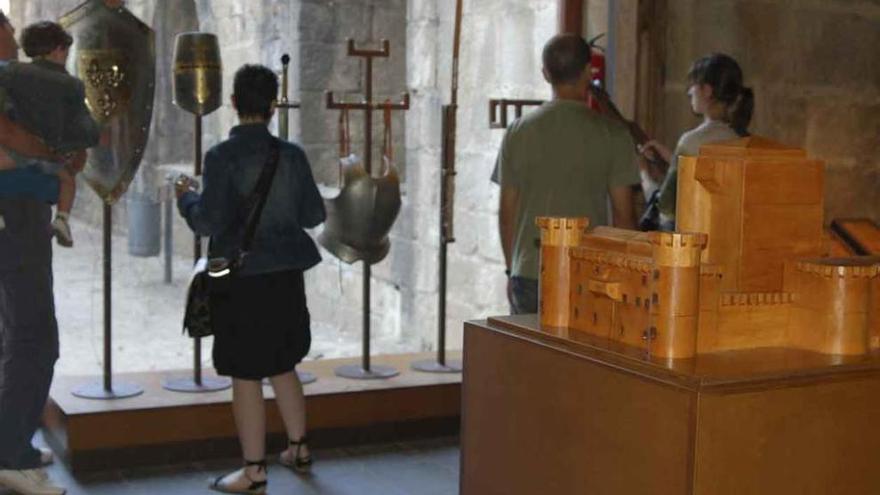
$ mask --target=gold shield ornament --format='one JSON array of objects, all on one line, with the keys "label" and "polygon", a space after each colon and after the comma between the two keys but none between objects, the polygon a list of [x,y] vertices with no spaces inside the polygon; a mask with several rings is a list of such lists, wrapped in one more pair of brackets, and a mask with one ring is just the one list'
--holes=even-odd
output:
[{"label": "gold shield ornament", "polygon": [[124,52],[118,50],[79,50],[77,66],[80,72],[79,76],[85,85],[87,104],[93,117],[100,124],[105,124],[118,114],[129,107],[131,96],[131,89],[125,69],[126,63]]},{"label": "gold shield ornament", "polygon": [[147,144],[152,114],[155,83],[155,50],[154,31],[125,8],[107,8],[102,0],[89,0],[62,17],[60,22],[74,39],[68,60],[68,70],[84,83],[88,107],[93,117],[101,126],[101,139],[97,146],[90,149],[86,166],[82,173],[85,180],[107,204],[115,203],[127,189],[138,169]]}]

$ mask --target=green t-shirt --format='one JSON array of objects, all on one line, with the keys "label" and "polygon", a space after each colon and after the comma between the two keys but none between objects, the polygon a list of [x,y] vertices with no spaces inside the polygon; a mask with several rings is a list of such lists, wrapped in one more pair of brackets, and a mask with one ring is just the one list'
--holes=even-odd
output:
[{"label": "green t-shirt", "polygon": [[582,103],[568,100],[553,100],[526,115],[512,124],[507,130],[498,157],[498,166],[502,188],[515,188],[519,193],[519,203],[514,220],[514,240],[511,271],[513,275],[537,280],[539,271],[540,233],[534,222],[538,216],[589,217],[591,225],[606,225],[608,217],[608,189],[638,183],[639,179],[634,143],[625,127],[592,111]]}]

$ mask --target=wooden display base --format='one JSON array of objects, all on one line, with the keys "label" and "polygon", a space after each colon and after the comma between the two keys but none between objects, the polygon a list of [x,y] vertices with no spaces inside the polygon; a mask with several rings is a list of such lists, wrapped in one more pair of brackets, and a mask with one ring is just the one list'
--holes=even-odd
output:
[{"label": "wooden display base", "polygon": [[[119,379],[144,387],[145,393],[135,398],[112,401],[85,400],[72,395],[71,391],[83,383],[84,377],[56,377],[44,417],[47,441],[74,473],[138,466],[178,463],[240,455],[230,404],[231,390],[200,394],[184,394],[167,391],[160,385],[164,378],[181,371],[120,374]],[[377,357],[376,364],[391,365],[401,370],[401,375],[388,380],[368,381],[349,380],[335,376],[333,370],[340,365],[358,363],[359,359],[322,360],[304,363],[298,369],[314,373],[319,380],[305,387],[310,440],[313,446],[322,447],[456,434],[459,427],[461,376],[410,372],[408,365],[412,360],[429,358],[432,354],[425,353]],[[287,439],[269,386],[264,391],[267,401],[269,452],[281,451]]]},{"label": "wooden display base", "polygon": [[462,393],[462,495],[600,494],[655,495],[820,495],[829,494],[868,495],[880,493],[880,473],[875,464],[880,455],[880,352],[857,356],[835,356],[794,349],[770,348],[702,354],[692,359],[667,360],[649,356],[635,347],[565,329],[539,328],[536,315],[492,319],[465,323],[465,372]]}]

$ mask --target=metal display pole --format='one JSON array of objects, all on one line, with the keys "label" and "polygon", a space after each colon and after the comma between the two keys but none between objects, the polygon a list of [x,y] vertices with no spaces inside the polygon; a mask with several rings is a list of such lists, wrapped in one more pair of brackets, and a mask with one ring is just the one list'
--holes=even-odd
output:
[{"label": "metal display pole", "polygon": [[[287,53],[281,57],[282,69],[282,75],[281,94],[278,102],[276,106],[279,112],[279,124],[278,128],[279,132],[279,138],[285,141],[289,139],[289,113],[291,109],[299,109],[301,105],[297,102],[290,102],[288,98],[289,80],[289,69],[290,57]],[[318,378],[313,373],[297,370],[297,374],[302,385],[304,385],[316,382]]]},{"label": "metal display pole", "polygon": [[436,373],[461,373],[463,364],[458,360],[450,361],[446,360],[446,308],[447,286],[447,256],[448,244],[454,242],[453,223],[454,204],[455,166],[458,80],[462,14],[462,0],[457,0],[455,15],[450,105],[444,105],[442,117],[442,134],[443,132],[441,166],[439,223],[438,290],[438,321],[437,358],[412,362],[411,367],[417,371]]},{"label": "metal display pole", "polygon": [[[178,34],[176,41],[174,60],[174,103],[183,109],[194,114],[194,175],[198,178],[202,173],[202,134],[203,117],[220,107],[222,91],[222,75],[219,46],[216,36],[209,33],[193,32]],[[162,383],[163,388],[171,391],[189,393],[211,392],[223,390],[231,387],[231,380],[225,377],[204,377],[202,369],[202,339],[197,337],[193,339],[193,369],[192,376],[165,379]],[[195,234],[193,247],[194,263],[202,257],[202,246],[201,237]]]},{"label": "metal display pole", "polygon": [[112,205],[105,202],[103,212],[103,290],[104,346],[103,350],[104,360],[103,378],[102,382],[93,382],[85,384],[75,389],[72,394],[77,397],[88,399],[106,400],[126,398],[143,394],[143,388],[135,384],[123,382],[113,383],[112,370]]},{"label": "metal display pole", "polygon": [[164,227],[164,244],[163,248],[164,266],[164,283],[169,285],[172,284],[173,245],[173,236],[174,190],[173,181],[169,176],[163,189]]},{"label": "metal display pole", "polygon": [[[349,39],[347,52],[349,56],[364,58],[365,64],[365,96],[363,101],[355,103],[345,103],[337,102],[334,98],[333,92],[327,92],[327,108],[341,110],[364,110],[364,166],[367,173],[371,175],[372,151],[372,113],[376,110],[383,110],[387,108],[394,110],[408,110],[410,103],[409,93],[404,93],[402,101],[394,104],[379,103],[373,102],[373,58],[387,58],[390,53],[390,44],[388,40],[382,40],[382,48],[378,50],[360,49],[355,47],[354,40]],[[364,261],[362,288],[363,294],[363,313],[362,323],[363,331],[361,364],[347,365],[336,368],[335,373],[341,377],[355,379],[383,379],[390,378],[399,374],[398,370],[389,366],[371,364],[370,345],[371,265]]]},{"label": "metal display pole", "polygon": [[[232,385],[231,379],[224,377],[203,377],[202,362],[202,341],[201,337],[194,337],[193,342],[193,372],[191,377],[168,378],[162,381],[163,388],[171,391],[188,393],[211,392],[229,389]],[[197,177],[202,175],[202,115],[195,113],[194,158],[194,175]],[[195,233],[193,247],[194,263],[202,257],[202,237]]]}]

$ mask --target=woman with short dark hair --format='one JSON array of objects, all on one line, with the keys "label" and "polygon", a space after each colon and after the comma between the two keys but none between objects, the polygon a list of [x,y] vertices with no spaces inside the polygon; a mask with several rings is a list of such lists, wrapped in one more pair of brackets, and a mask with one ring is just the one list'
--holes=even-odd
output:
[{"label": "woman with short dark hair", "polygon": [[265,451],[266,418],[261,380],[269,377],[290,441],[289,448],[281,454],[281,463],[299,471],[307,470],[312,463],[305,436],[305,406],[303,390],[294,368],[309,351],[311,339],[309,313],[306,305],[303,272],[321,261],[317,248],[304,229],[314,227],[325,221],[325,209],[305,154],[299,146],[276,139],[268,130],[278,89],[278,78],[269,68],[245,64],[235,75],[232,102],[238,113],[240,124],[231,130],[229,139],[210,149],[205,156],[204,188],[201,195],[194,192],[193,181],[189,178],[177,181],[178,205],[181,214],[196,233],[210,237],[209,258],[235,259],[242,244],[252,202],[252,194],[264,168],[277,156],[277,164],[250,248],[232,277],[229,293],[221,302],[212,297],[211,308],[214,336],[213,358],[218,374],[233,378],[233,409],[244,459],[244,468],[217,479],[210,485],[213,489],[228,493],[264,493],[267,486]]}]

